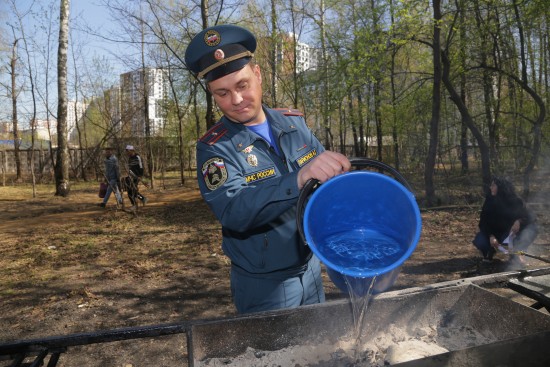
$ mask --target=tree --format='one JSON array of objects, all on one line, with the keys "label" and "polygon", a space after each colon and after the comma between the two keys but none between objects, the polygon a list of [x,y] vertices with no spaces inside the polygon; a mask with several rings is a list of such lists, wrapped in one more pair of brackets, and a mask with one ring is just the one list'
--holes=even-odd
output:
[{"label": "tree", "polygon": [[441,4],[440,0],[433,0],[433,7],[434,22],[433,29],[433,69],[434,73],[432,95],[432,115],[430,124],[429,145],[428,153],[426,160],[424,176],[427,206],[431,206],[435,204],[435,188],[433,180],[436,159],[439,134],[440,115],[441,107],[441,83],[442,79],[441,68],[441,48],[440,44],[441,30]]},{"label": "tree", "polygon": [[[523,193],[526,198],[529,195],[530,177],[534,169],[539,157],[542,139],[541,131],[546,115],[546,109],[544,101],[539,95],[534,88],[531,88],[527,75],[528,67],[525,54],[524,29],[517,0],[513,0],[513,5],[515,18],[517,25],[520,41],[520,52],[521,78],[511,75],[509,77],[513,78],[520,87],[528,93],[533,99],[538,107],[538,117],[532,122],[533,126],[533,144],[531,150],[531,157],[524,171],[523,182]],[[533,65],[531,67],[533,75],[536,71]]]},{"label": "tree", "polygon": [[277,42],[279,37],[279,33],[277,24],[278,20],[276,1],[274,0],[270,0],[271,10],[270,16],[271,20],[271,35],[269,49],[269,53],[271,61],[271,66],[270,70],[271,74],[271,100],[273,106],[277,106],[278,102],[277,92],[278,88],[277,85],[278,73]]},{"label": "tree", "polygon": [[12,117],[13,135],[14,151],[16,167],[16,182],[21,182],[22,180],[21,164],[20,153],[20,143],[18,123],[17,104],[18,95],[18,91],[16,73],[16,67],[18,58],[17,53],[17,46],[19,39],[15,37],[15,31],[14,34],[14,40],[12,50],[12,56],[10,60],[10,65],[11,87],[10,86],[12,105]]},{"label": "tree", "polygon": [[69,153],[68,149],[67,116],[68,105],[67,101],[68,97],[67,86],[67,58],[68,46],[69,24],[69,16],[70,0],[60,0],[60,20],[58,54],[58,64],[57,68],[58,74],[58,98],[57,121],[57,135],[58,143],[55,169],[56,191],[55,195],[66,197],[70,194],[69,169]]},{"label": "tree", "polygon": [[36,197],[36,177],[34,167],[34,156],[35,140],[35,136],[34,129],[35,131],[34,121],[36,121],[37,111],[36,95],[35,88],[35,84],[32,65],[30,59],[30,53],[29,48],[22,23],[21,21],[21,17],[19,17],[19,21],[21,26],[21,31],[23,35],[22,39],[24,44],[27,57],[27,66],[30,85],[30,91],[32,99],[32,114],[31,121],[33,122],[31,125],[31,141],[30,158],[30,162],[32,181],[32,189],[33,198]]},{"label": "tree", "polygon": [[[456,13],[453,21],[449,27],[449,33],[446,38],[447,42],[445,49],[440,49],[442,69],[442,80],[449,94],[450,98],[456,106],[461,116],[462,124],[466,125],[476,140],[480,151],[481,167],[482,183],[483,189],[488,189],[491,179],[490,160],[490,150],[484,138],[482,133],[476,124],[473,117],[464,101],[463,97],[456,89],[451,77],[451,65],[450,52],[451,42],[448,40],[452,39],[455,29],[455,21],[460,18]],[[462,7],[457,5],[457,11],[462,11]]]},{"label": "tree", "polygon": [[[209,90],[205,87],[206,99],[206,113],[205,117],[206,123],[206,128],[208,129],[212,127],[215,123],[214,104],[213,98]],[[201,0],[201,11],[202,29],[205,29],[209,27],[209,18],[210,14],[209,7],[209,0]]]}]

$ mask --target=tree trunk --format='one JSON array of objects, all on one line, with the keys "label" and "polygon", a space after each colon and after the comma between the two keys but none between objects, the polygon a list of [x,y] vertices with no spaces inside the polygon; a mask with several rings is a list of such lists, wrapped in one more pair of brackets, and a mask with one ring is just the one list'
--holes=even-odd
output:
[{"label": "tree trunk", "polygon": [[[468,128],[463,118],[461,121],[460,148],[459,155],[460,153],[461,173],[465,174],[469,171],[468,150]],[[467,81],[465,73],[467,62],[465,53],[461,53],[460,60],[462,71],[460,77],[460,97],[462,104],[466,105],[467,92],[466,91],[466,85]],[[460,10],[460,44],[462,49],[465,49],[466,43],[466,28],[464,24],[464,12]]]},{"label": "tree trunk", "polygon": [[490,184],[491,178],[490,165],[489,148],[484,139],[481,133],[475,124],[466,106],[462,101],[461,97],[454,87],[450,79],[450,61],[445,52],[441,52],[442,68],[442,80],[449,94],[451,99],[457,107],[461,115],[462,121],[472,133],[477,142],[480,151],[483,187],[483,189],[486,193]]},{"label": "tree trunk", "polygon": [[69,171],[69,158],[67,128],[67,56],[69,28],[69,16],[70,0],[60,0],[60,22],[57,72],[58,70],[58,98],[57,121],[57,137],[58,141],[56,165],[55,167],[56,189],[55,196],[61,196],[66,197],[70,194]]},{"label": "tree trunk", "polygon": [[[492,101],[493,87],[492,76],[489,70],[483,70],[482,80],[484,104],[483,102],[486,125],[488,127],[489,137],[490,160],[494,166],[498,166],[499,157],[498,150],[498,139],[499,135],[498,130],[498,125],[495,112],[493,109],[493,99]],[[480,32],[480,37],[481,47],[479,48],[480,58],[481,65],[486,65],[488,62],[489,43],[485,32]],[[482,20],[484,16],[477,1],[475,2],[476,24],[479,29],[483,28]],[[486,18],[491,18],[488,14]],[[486,19],[486,24],[490,19]]]},{"label": "tree trunk", "polygon": [[326,42],[325,19],[325,7],[324,0],[321,0],[320,5],[320,11],[321,15],[320,24],[320,32],[322,63],[321,67],[322,69],[322,82],[321,84],[323,89],[322,94],[322,107],[321,105],[324,132],[325,148],[329,150],[333,149],[332,143],[333,139],[331,131],[331,123],[329,117],[330,110],[329,91],[328,60]]},{"label": "tree trunk", "polygon": [[381,104],[380,99],[380,94],[381,82],[378,80],[376,80],[373,86],[374,88],[374,114],[376,130],[377,148],[377,159],[381,162],[383,159],[383,142],[382,121],[382,116],[380,104]]},{"label": "tree trunk", "polygon": [[181,107],[179,101],[177,97],[177,92],[172,71],[171,65],[168,69],[169,75],[169,83],[171,92],[173,97],[175,109],[178,125],[178,157],[180,169],[180,180],[182,187],[185,183],[185,179],[184,174],[185,169],[184,158],[184,119],[185,111]]},{"label": "tree trunk", "polygon": [[272,107],[277,107],[278,103],[277,91],[278,65],[277,52],[279,35],[278,34],[277,22],[278,20],[276,8],[276,0],[271,0],[271,33],[270,48],[271,70],[271,91]]},{"label": "tree trunk", "polygon": [[150,88],[153,88],[153,84],[155,80],[155,71],[146,66],[145,57],[145,28],[143,22],[141,24],[141,61],[142,69],[143,91],[143,114],[145,126],[145,137],[147,161],[147,170],[150,182],[150,188],[155,189],[155,180],[154,176],[155,168],[155,157],[153,149],[152,139],[151,122],[149,116],[149,94]]},{"label": "tree trunk", "polygon": [[[394,44],[392,44],[391,55],[390,81],[391,95],[392,120],[392,142],[394,158],[394,166],[396,170],[400,171],[400,159],[399,152],[398,135],[397,124],[396,107],[397,101],[395,81],[395,64],[397,52],[397,46]],[[395,24],[394,13],[393,1],[391,0],[389,1],[390,7],[390,11],[391,27],[393,30]]]},{"label": "tree trunk", "polygon": [[527,74],[527,64],[525,52],[525,46],[523,25],[521,19],[518,5],[514,0],[514,12],[518,28],[518,33],[520,41],[521,63],[521,79],[514,77],[518,83],[522,86],[523,90],[527,91],[535,101],[539,108],[539,114],[533,125],[533,144],[531,150],[531,157],[524,171],[523,182],[523,196],[527,198],[530,191],[530,176],[536,165],[540,152],[542,141],[542,125],[545,119],[546,111],[544,101],[538,94],[535,89],[529,86]]},{"label": "tree trunk", "polygon": [[433,0],[434,23],[433,36],[433,62],[434,78],[432,96],[432,115],[430,124],[429,139],[429,147],[426,160],[424,176],[425,182],[425,189],[427,205],[432,206],[436,204],[435,189],[433,178],[434,174],[437,151],[441,102],[441,81],[442,77],[441,68],[441,56],[440,35],[441,31],[439,23],[441,18],[440,0]]},{"label": "tree trunk", "polygon": [[[210,129],[216,122],[214,112],[214,105],[213,98],[207,87],[205,88],[206,100],[206,112],[205,116],[206,122],[206,130]],[[208,0],[201,0],[201,16],[203,29],[205,29],[209,26],[209,22],[208,18],[209,14],[209,4]]]},{"label": "tree trunk", "polygon": [[15,39],[12,50],[12,56],[10,62],[11,86],[12,114],[13,139],[14,149],[14,155],[16,167],[16,182],[22,182],[22,176],[20,154],[20,142],[18,126],[17,103],[17,95],[18,97],[16,82],[16,77],[17,51],[17,47],[18,39]]},{"label": "tree trunk", "polygon": [[[362,98],[361,90],[357,89],[357,109],[358,113],[357,117],[358,127],[359,143],[359,147],[360,151],[358,157],[366,157],[368,149],[368,139],[366,135],[365,135],[363,110],[364,108],[364,104]],[[368,120],[366,125],[368,126]]]},{"label": "tree trunk", "polygon": [[292,57],[291,63],[292,71],[292,92],[293,108],[298,108],[299,102],[299,87],[297,67],[298,52],[298,48],[296,30],[295,7],[294,0],[290,0],[290,11],[292,35],[292,47],[293,47],[291,55]]}]

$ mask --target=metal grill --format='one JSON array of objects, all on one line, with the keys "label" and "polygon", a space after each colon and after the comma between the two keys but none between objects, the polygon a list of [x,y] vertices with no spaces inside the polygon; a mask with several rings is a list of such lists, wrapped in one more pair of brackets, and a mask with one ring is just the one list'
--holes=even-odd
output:
[{"label": "metal grill", "polygon": [[[450,351],[446,354],[400,364],[404,366],[420,366],[441,365],[444,360],[455,366],[462,366],[451,361],[464,359],[486,363],[488,354],[505,362],[519,359],[531,366],[550,365],[550,357],[545,346],[550,345],[550,315],[534,310],[548,304],[550,297],[550,287],[544,282],[550,282],[550,267],[535,270],[501,273],[384,293],[376,297],[369,309],[371,328],[380,329],[389,321],[402,320],[402,323],[435,317],[447,322],[451,316],[461,322],[474,324],[478,328],[488,329],[500,338],[497,342],[462,350]],[[336,338],[348,331],[351,325],[351,317],[348,300],[343,299],[322,304],[293,309],[244,315],[214,320],[198,320],[179,323],[126,328],[16,341],[0,345],[0,360],[7,360],[11,362],[10,366],[56,366],[64,353],[70,353],[71,347],[180,334],[186,334],[189,367],[193,367],[196,362],[209,358],[223,357],[232,358],[248,347],[269,350],[281,349],[290,345],[311,342],[311,335]],[[497,295],[489,290],[507,287],[538,301],[530,308]],[[494,309],[493,313],[478,315],[474,309]],[[426,309],[433,313],[428,315],[411,313],[416,306],[416,311]],[[537,286],[536,293],[526,288]],[[342,317],[333,318],[336,314]],[[32,358],[32,362],[24,362]]]}]

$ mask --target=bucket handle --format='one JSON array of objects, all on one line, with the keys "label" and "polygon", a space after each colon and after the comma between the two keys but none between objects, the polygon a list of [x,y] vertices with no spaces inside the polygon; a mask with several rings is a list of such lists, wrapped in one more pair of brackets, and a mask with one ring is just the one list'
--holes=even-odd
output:
[{"label": "bucket handle", "polygon": [[[307,245],[307,241],[305,237],[303,226],[303,219],[306,205],[310,195],[322,184],[316,179],[309,179],[301,190],[297,203],[297,209],[296,218],[298,231],[303,242],[303,243]],[[350,160],[352,167],[360,168],[361,169],[370,167],[371,168],[376,168],[389,173],[400,183],[411,192],[413,192],[412,188],[402,175],[393,167],[375,159],[365,158],[351,158]]]}]

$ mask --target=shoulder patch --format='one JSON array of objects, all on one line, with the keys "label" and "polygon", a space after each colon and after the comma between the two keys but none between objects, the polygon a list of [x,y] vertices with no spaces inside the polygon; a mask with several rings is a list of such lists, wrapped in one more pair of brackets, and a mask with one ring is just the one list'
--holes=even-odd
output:
[{"label": "shoulder patch", "polygon": [[218,157],[214,157],[206,161],[202,166],[201,170],[204,181],[208,189],[212,191],[215,190],[224,184],[227,180],[227,170],[224,162],[222,158]]},{"label": "shoulder patch", "polygon": [[304,114],[300,111],[296,109],[284,108],[274,108],[274,110],[279,112],[286,116],[304,116]]},{"label": "shoulder patch", "polygon": [[203,137],[202,137],[198,140],[206,144],[211,145],[215,144],[222,136],[226,134],[228,130],[227,129],[222,123],[218,123],[208,130]]}]

